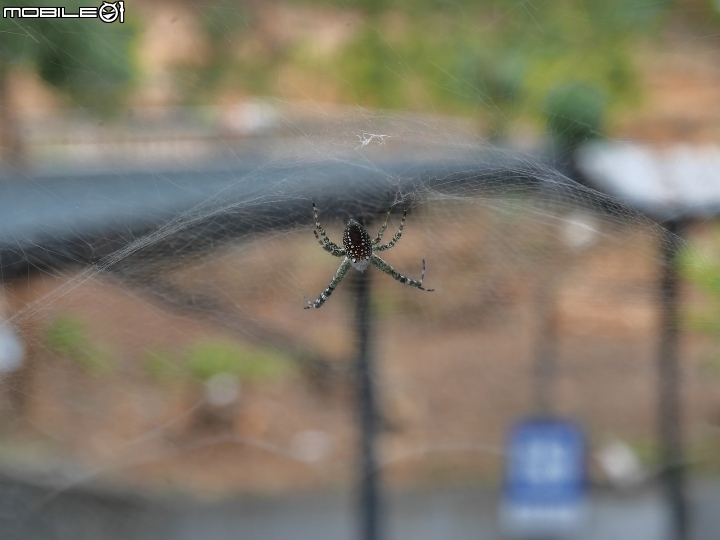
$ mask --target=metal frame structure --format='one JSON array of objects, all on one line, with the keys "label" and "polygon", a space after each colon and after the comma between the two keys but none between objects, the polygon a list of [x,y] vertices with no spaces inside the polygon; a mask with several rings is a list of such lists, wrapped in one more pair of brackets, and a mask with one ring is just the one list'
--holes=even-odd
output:
[{"label": "metal frame structure", "polygon": [[[470,188],[487,195],[515,190],[537,192],[549,189],[543,180],[548,168],[538,159],[533,166],[523,156],[478,153],[465,159],[400,160],[369,165],[365,160],[310,161],[295,163],[257,161],[219,165],[203,169],[156,172],[148,171],[99,171],[94,173],[45,175],[0,178],[0,283],[26,278],[31,273],[100,264],[108,272],[122,272],[140,257],[176,256],[179,252],[195,252],[213,249],[225,242],[253,233],[258,220],[281,229],[311,223],[310,202],[315,200],[329,218],[370,220],[383,215],[396,197],[431,189],[451,194],[460,189],[466,194]],[[676,277],[673,263],[677,247],[671,234],[663,250],[665,272],[661,286],[664,321],[659,354],[660,437],[666,469],[665,483],[674,511],[677,540],[686,538],[687,518],[683,488],[679,385]],[[369,312],[370,277],[367,273],[356,279],[356,310],[358,410],[360,428],[362,539],[373,540],[383,537],[379,520],[380,500],[375,442],[378,431],[378,409],[371,346],[371,320]],[[143,244],[117,260],[105,258],[174,223],[183,234],[156,235],[151,243]],[[611,185],[594,184],[612,195],[619,195]],[[670,220],[670,232],[677,234],[680,220]],[[613,212],[613,203],[608,203],[607,210]]]}]

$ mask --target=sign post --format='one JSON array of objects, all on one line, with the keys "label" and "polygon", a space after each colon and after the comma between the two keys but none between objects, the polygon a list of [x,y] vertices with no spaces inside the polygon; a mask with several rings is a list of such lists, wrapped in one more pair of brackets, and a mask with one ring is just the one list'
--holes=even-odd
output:
[{"label": "sign post", "polygon": [[500,524],[505,534],[513,538],[535,538],[542,537],[561,538],[573,536],[585,525],[588,513],[588,499],[585,438],[579,426],[571,421],[552,418],[539,418],[522,421],[512,429],[508,442],[504,490],[500,508]]},{"label": "sign post", "polygon": [[378,483],[378,462],[376,452],[376,440],[378,433],[378,418],[376,388],[374,382],[374,370],[371,351],[370,272],[355,273],[355,289],[357,340],[357,355],[355,363],[355,372],[357,380],[358,416],[360,427],[360,518],[360,540],[377,540],[381,538],[380,523],[380,489]]}]

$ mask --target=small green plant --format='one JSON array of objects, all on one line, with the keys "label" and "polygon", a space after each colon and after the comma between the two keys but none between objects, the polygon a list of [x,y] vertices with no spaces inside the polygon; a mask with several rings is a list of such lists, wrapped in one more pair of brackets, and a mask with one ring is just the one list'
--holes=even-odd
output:
[{"label": "small green plant", "polygon": [[52,320],[47,328],[46,341],[49,349],[69,359],[73,360],[86,370],[94,372],[107,372],[113,368],[113,362],[108,352],[91,340],[83,323],[75,317],[64,315],[59,315]]},{"label": "small green plant", "polygon": [[603,94],[598,88],[582,83],[577,83],[556,88],[549,95],[545,105],[545,112],[547,116],[548,127],[558,148],[568,151],[574,150],[579,145],[586,141],[600,136],[603,117],[606,104],[606,100]]},{"label": "small green plant", "polygon": [[190,373],[194,378],[204,381],[216,375],[225,373],[237,376],[241,380],[249,381],[258,380],[276,380],[289,375],[294,371],[294,365],[289,357],[272,349],[266,348],[245,346],[231,341],[204,341],[198,343],[191,348],[187,356],[187,365]]}]

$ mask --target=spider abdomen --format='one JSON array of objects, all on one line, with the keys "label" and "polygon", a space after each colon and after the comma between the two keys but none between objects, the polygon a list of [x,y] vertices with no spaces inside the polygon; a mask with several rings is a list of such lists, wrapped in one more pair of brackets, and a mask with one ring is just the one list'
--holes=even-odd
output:
[{"label": "spider abdomen", "polygon": [[348,260],[355,269],[361,272],[365,270],[370,262],[372,254],[372,249],[371,238],[365,229],[356,220],[350,220],[345,229],[343,236],[343,245],[345,249]]}]

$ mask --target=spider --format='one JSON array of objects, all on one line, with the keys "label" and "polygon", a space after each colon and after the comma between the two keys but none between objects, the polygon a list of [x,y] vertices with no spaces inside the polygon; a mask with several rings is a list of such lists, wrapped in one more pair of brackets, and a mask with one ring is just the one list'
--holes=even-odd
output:
[{"label": "spider", "polygon": [[375,253],[388,250],[394,246],[401,237],[406,218],[407,210],[403,213],[402,220],[398,231],[388,243],[380,244],[383,235],[387,227],[391,209],[389,210],[376,238],[372,241],[366,229],[356,221],[352,219],[348,221],[343,236],[343,248],[330,241],[320,223],[317,207],[313,201],[313,210],[315,225],[314,235],[324,250],[336,257],[345,257],[326,289],[321,293],[315,302],[310,301],[307,297],[303,296],[308,304],[304,309],[320,308],[349,271],[351,267],[363,273],[370,264],[402,283],[426,291],[431,291],[435,289],[426,289],[422,286],[425,273],[425,260],[422,261],[422,273],[419,281],[408,278],[402,275]]}]

